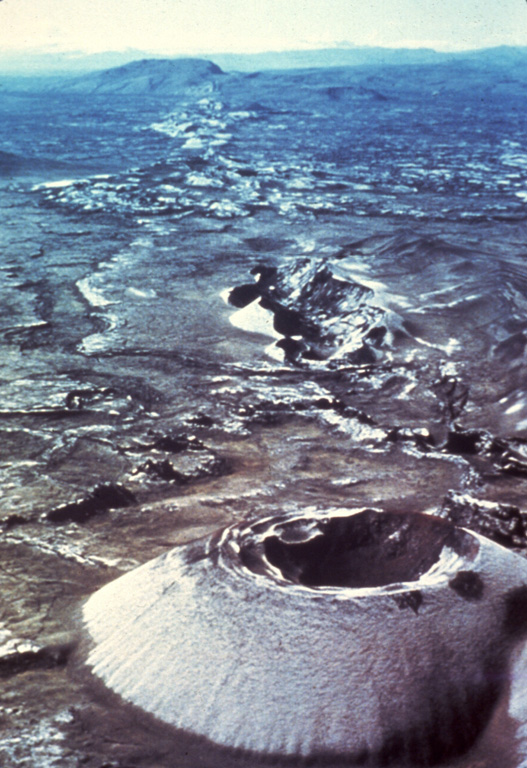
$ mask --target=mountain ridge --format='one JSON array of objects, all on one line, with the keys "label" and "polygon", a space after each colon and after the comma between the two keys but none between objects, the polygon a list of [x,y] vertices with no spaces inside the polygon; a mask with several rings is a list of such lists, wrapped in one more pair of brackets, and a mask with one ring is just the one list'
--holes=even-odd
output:
[{"label": "mountain ridge", "polygon": [[203,85],[224,74],[220,67],[208,60],[195,58],[183,58],[179,59],[143,59],[127,63],[120,66],[79,76],[68,81],[62,82],[61,87],[65,92],[113,94],[136,94],[169,95],[175,92]]},{"label": "mountain ridge", "polygon": [[251,72],[269,69],[286,69],[343,66],[359,66],[371,64],[412,64],[435,63],[465,59],[490,59],[504,63],[527,60],[527,47],[515,46],[500,46],[464,51],[451,52],[437,51],[431,48],[391,48],[358,46],[252,53],[222,53],[191,56],[172,56],[134,49],[93,54],[85,54],[78,52],[45,53],[32,51],[26,52],[0,52],[0,76],[34,76],[66,75],[77,76],[122,66],[138,60],[168,60],[175,61],[192,59],[209,60],[225,71]]}]

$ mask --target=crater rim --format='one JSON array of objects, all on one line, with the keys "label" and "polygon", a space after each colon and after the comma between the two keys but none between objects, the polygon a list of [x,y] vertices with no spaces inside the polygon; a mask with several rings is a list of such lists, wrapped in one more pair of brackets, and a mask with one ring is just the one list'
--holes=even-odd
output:
[{"label": "crater rim", "polygon": [[461,569],[469,570],[480,549],[478,537],[470,531],[460,528],[441,518],[418,512],[393,512],[376,508],[344,509],[339,508],[320,512],[312,510],[274,516],[229,529],[220,546],[230,563],[228,567],[259,577],[267,578],[283,588],[294,587],[316,593],[349,594],[394,594],[444,584]]}]

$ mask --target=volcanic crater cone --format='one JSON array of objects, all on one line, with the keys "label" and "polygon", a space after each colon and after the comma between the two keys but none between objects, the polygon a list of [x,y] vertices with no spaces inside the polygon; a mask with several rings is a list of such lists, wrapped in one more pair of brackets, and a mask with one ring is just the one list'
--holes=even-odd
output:
[{"label": "volcanic crater cone", "polygon": [[120,696],[163,721],[227,747],[282,757],[320,757],[364,765],[414,763],[427,766],[467,750],[486,726],[506,678],[511,654],[527,627],[527,564],[521,557],[476,534],[429,515],[385,512],[373,509],[311,510],[235,525],[208,538],[178,547],[105,586],[87,601],[83,616],[92,641],[88,661],[95,675]]}]

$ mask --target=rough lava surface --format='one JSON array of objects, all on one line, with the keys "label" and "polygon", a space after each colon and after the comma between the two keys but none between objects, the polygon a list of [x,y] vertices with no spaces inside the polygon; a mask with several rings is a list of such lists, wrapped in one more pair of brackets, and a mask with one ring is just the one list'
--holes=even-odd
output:
[{"label": "rough lava surface", "polygon": [[[211,62],[143,62],[74,79],[1,79],[0,206],[0,345],[2,362],[0,412],[0,537],[2,720],[0,763],[4,768],[226,768],[256,765],[253,756],[234,755],[198,736],[182,733],[119,698],[85,669],[81,614],[84,603],[97,589],[165,553],[231,526],[314,507],[321,515],[333,508],[374,508],[393,513],[427,513],[484,536],[524,557],[526,538],[527,449],[526,346],[527,78],[523,52],[515,49],[427,62],[262,72],[219,72]],[[526,759],[525,655],[520,644],[511,657],[489,719],[466,752],[437,763],[458,768],[520,768]],[[376,762],[398,766],[395,746]],[[521,600],[511,607],[521,638]],[[489,632],[484,624],[473,643]]]}]

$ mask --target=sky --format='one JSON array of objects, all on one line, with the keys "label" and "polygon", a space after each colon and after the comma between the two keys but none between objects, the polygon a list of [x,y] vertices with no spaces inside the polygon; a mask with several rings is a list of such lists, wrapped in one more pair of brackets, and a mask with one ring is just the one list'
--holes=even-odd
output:
[{"label": "sky", "polygon": [[527,0],[0,0],[0,51],[79,51],[86,52],[119,51],[131,48],[168,55],[190,55],[211,53],[275,51],[339,46],[345,44],[399,47],[430,47],[440,50],[463,50],[504,44],[527,45]]}]

